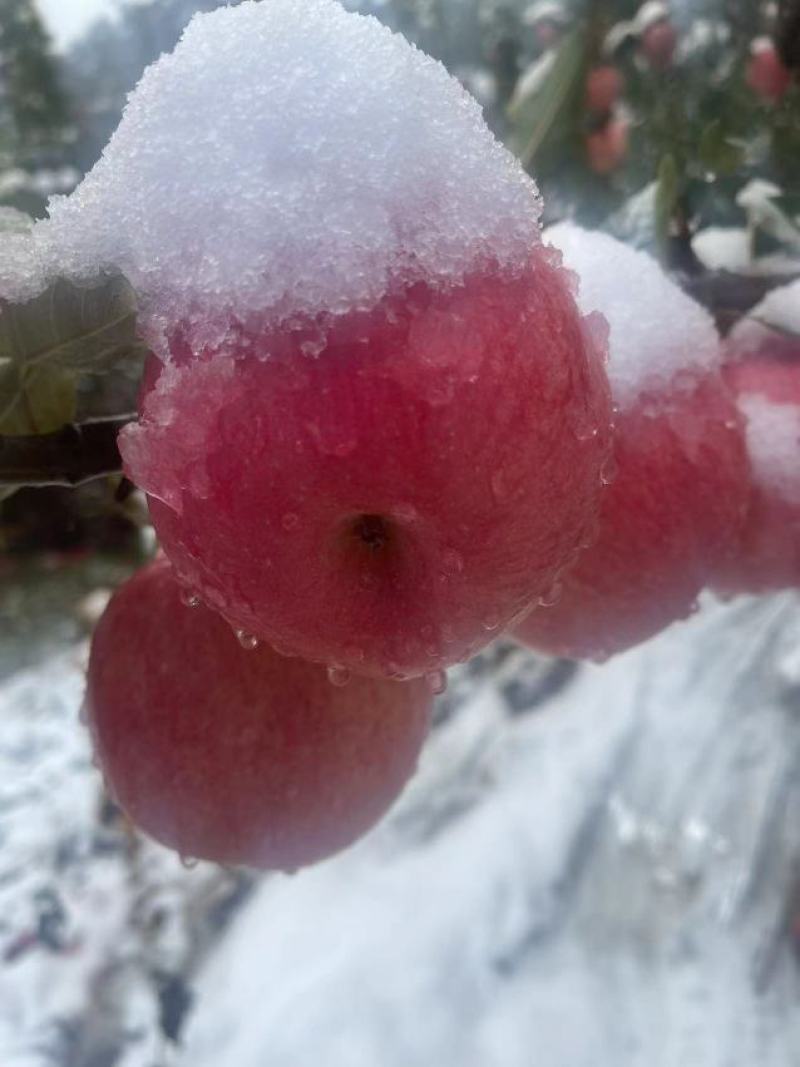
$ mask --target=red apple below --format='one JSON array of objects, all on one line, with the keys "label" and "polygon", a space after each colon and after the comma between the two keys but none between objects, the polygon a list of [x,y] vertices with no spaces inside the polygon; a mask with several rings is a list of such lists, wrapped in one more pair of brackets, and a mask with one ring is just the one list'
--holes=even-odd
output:
[{"label": "red apple below", "polygon": [[398,682],[353,677],[343,688],[332,683],[323,667],[281,657],[265,646],[246,651],[225,621],[202,605],[189,607],[167,561],[161,560],[142,570],[114,595],[94,634],[88,674],[87,709],[99,761],[114,796],[136,825],[183,856],[262,868],[292,870],[324,858],[357,840],[385,813],[412,774],[428,728],[432,695],[426,681]]},{"label": "red apple below", "polygon": [[514,274],[487,267],[448,291],[422,285],[391,293],[378,307],[284,330],[243,326],[232,341],[233,354],[191,352],[178,335],[173,340],[173,361],[142,401],[140,424],[123,432],[121,443],[129,476],[149,493],[151,514],[162,545],[182,581],[233,623],[287,653],[372,676],[407,677],[433,672],[472,655],[550,589],[585,541],[597,515],[602,471],[610,446],[610,398],[596,339],[576,309],[567,277],[554,254],[538,245],[526,266]]}]

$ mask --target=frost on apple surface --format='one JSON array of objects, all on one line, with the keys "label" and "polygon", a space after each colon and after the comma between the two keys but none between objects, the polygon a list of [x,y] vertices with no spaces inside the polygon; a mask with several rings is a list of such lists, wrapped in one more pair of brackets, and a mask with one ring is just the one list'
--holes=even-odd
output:
[{"label": "frost on apple surface", "polygon": [[[99,163],[72,196],[51,201],[51,220],[36,227],[36,242],[57,269],[81,276],[108,265],[123,271],[138,292],[150,341],[156,345],[162,328],[182,322],[195,340],[220,342],[226,321],[269,310],[274,320],[373,307],[391,284],[409,285],[421,279],[444,285],[459,281],[477,263],[490,259],[502,267],[520,266],[538,235],[539,199],[534,184],[485,126],[479,106],[441,66],[371,18],[348,13],[334,0],[270,0],[196,16],[174,52],[151,65],[129,100],[124,117]],[[21,278],[17,292],[6,279],[6,295],[20,297],[36,280]]]},{"label": "frost on apple surface", "polygon": [[681,372],[705,373],[718,367],[720,357],[718,336],[710,315],[689,297],[667,276],[653,257],[601,232],[584,230],[571,223],[561,223],[547,229],[545,238],[562,252],[565,266],[579,276],[577,302],[585,314],[599,310],[606,319],[610,329],[608,373],[614,399],[623,409],[629,407],[645,392],[658,393],[671,386]]}]

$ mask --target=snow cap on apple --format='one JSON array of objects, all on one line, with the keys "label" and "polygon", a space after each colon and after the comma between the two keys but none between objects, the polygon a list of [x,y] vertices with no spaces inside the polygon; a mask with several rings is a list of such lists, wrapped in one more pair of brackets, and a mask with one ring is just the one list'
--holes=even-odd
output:
[{"label": "snow cap on apple", "polygon": [[558,603],[536,608],[514,632],[521,640],[535,648],[562,655],[602,659],[638,643],[689,612],[708,576],[710,562],[731,554],[746,504],[747,465],[739,416],[720,375],[720,342],[711,317],[676,286],[652,257],[603,234],[562,223],[546,231],[546,237],[562,252],[565,264],[579,276],[579,303],[584,311],[601,311],[610,330],[608,374],[617,410],[612,484],[602,499],[598,538],[565,579]]},{"label": "snow cap on apple", "polygon": [[535,185],[483,123],[480,108],[444,68],[371,18],[349,13],[333,0],[273,0],[221,9],[193,20],[173,54],[161,58],[143,76],[102,159],[73,196],[56,203],[36,239],[41,252],[56,248],[74,276],[113,264],[133,282],[140,300],[143,328],[156,354],[146,376],[139,422],[120,436],[127,473],[148,493],[157,533],[181,580],[232,624],[288,653],[361,673],[397,677],[435,673],[475,652],[549,590],[591,535],[609,443],[610,404],[596,329],[577,312],[568,276],[539,238],[540,201]]}]

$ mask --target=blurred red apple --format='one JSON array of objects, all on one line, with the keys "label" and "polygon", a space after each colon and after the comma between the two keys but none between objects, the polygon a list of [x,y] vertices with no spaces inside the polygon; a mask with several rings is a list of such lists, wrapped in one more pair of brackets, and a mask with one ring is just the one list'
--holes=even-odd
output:
[{"label": "blurred red apple", "polygon": [[87,710],[99,761],[113,794],[132,820],[153,837],[187,857],[289,871],[323,858],[354,842],[384,814],[413,772],[428,727],[431,693],[425,681],[404,682],[355,678],[342,687],[330,683],[325,668],[280,656],[266,646],[245,650],[225,621],[202,605],[189,606],[166,561],[161,560],[142,570],[114,595],[94,634],[88,673]]}]

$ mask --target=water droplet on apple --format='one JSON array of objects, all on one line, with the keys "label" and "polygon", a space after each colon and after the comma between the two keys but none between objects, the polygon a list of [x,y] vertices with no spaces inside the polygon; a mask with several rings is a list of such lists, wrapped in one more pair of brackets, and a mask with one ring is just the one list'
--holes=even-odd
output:
[{"label": "water droplet on apple", "polygon": [[501,470],[497,470],[491,475],[490,482],[491,491],[495,501],[500,502],[507,498],[509,494],[509,489],[505,473]]},{"label": "water droplet on apple", "polygon": [[574,431],[576,439],[580,442],[588,441],[597,437],[599,433],[599,428],[588,421],[582,420],[576,426]]},{"label": "water droplet on apple", "polygon": [[615,458],[612,453],[606,460],[601,467],[600,476],[601,483],[604,485],[610,485],[616,478],[618,471],[618,466]]},{"label": "water droplet on apple", "polygon": [[500,619],[498,615],[491,613],[482,619],[482,624],[485,630],[489,631],[493,631],[499,628],[500,624]]},{"label": "water droplet on apple", "polygon": [[561,598],[563,591],[563,586],[560,581],[556,581],[552,585],[539,599],[539,605],[546,608],[555,606]]},{"label": "water droplet on apple", "polygon": [[283,515],[281,522],[282,528],[288,532],[290,532],[297,529],[301,523],[298,515],[294,513],[288,513]]},{"label": "water droplet on apple", "polygon": [[430,672],[426,677],[426,681],[431,692],[436,695],[442,694],[446,691],[448,682],[446,672],[442,670]]},{"label": "water droplet on apple", "polygon": [[463,572],[464,566],[464,561],[462,556],[454,550],[446,550],[442,558],[442,564],[446,572],[450,574],[459,574]]},{"label": "water droplet on apple", "polygon": [[201,600],[198,595],[187,589],[183,589],[180,594],[180,598],[183,605],[189,608],[195,608],[200,606]]},{"label": "water droplet on apple", "polygon": [[242,629],[236,629],[235,635],[241,647],[247,651],[253,651],[258,647],[259,643],[258,638],[252,634]]},{"label": "water droplet on apple", "polygon": [[408,503],[401,503],[392,508],[391,513],[393,517],[402,522],[406,522],[410,523],[414,522],[419,518],[419,514],[416,508],[412,505]]},{"label": "water droplet on apple", "polygon": [[289,647],[273,643],[271,646],[273,651],[279,656],[286,658],[296,658],[296,653]]},{"label": "water droplet on apple", "polygon": [[182,867],[187,870],[194,870],[198,866],[199,860],[195,857],[180,855],[180,862]]},{"label": "water droplet on apple", "polygon": [[332,665],[327,668],[327,674],[330,684],[339,688],[346,686],[351,681],[351,672],[346,668],[336,665]]}]

